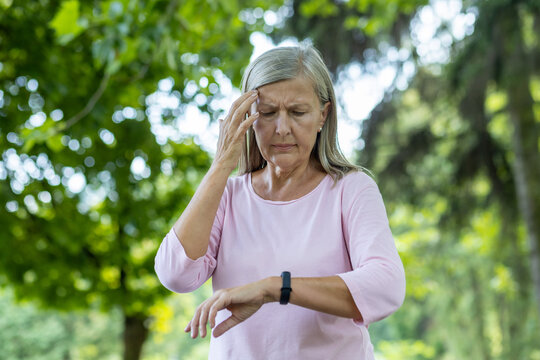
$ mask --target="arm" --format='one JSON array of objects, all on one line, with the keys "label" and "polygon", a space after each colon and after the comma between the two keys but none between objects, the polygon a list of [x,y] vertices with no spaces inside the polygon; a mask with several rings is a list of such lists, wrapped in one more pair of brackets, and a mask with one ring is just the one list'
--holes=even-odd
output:
[{"label": "arm", "polygon": [[187,256],[194,260],[206,254],[212,226],[228,177],[236,166],[241,152],[242,141],[248,129],[258,117],[258,113],[253,114],[245,120],[245,116],[251,106],[257,98],[257,92],[247,92],[235,101],[226,119],[220,123],[220,134],[215,158],[211,168],[204,178],[192,199],[180,217],[174,225],[173,229],[185,250]]},{"label": "arm", "polygon": [[[206,325],[209,321],[214,337],[218,337],[231,328],[245,320],[255,313],[263,304],[271,302],[279,302],[281,291],[282,281],[281,277],[270,277],[246,285],[220,290],[200,305],[196,310],[192,319],[184,331],[191,332],[191,337],[196,338],[200,332],[201,337],[206,337]],[[310,309],[342,317],[352,318],[361,321],[362,317],[356,306],[353,298],[344,281],[338,276],[330,276],[328,277],[308,277],[291,279],[292,290],[289,303]],[[218,311],[227,308],[233,315],[215,327],[215,318]]]},{"label": "arm", "polygon": [[[381,195],[375,183],[370,179],[359,180],[351,177],[352,186],[345,190],[343,196],[343,229],[353,270],[335,276],[312,278],[293,278],[290,302],[299,306],[334,315],[351,318],[364,325],[384,318],[401,306],[405,293],[405,279],[403,267],[393,240]],[[215,327],[213,336],[219,336],[232,327],[248,318],[265,303],[279,300],[281,281],[280,277],[271,277],[256,282],[233,288],[220,290],[198,307],[186,330],[192,332],[192,337],[205,336],[207,321],[214,328],[217,311],[227,308],[233,315]]]},{"label": "arm", "polygon": [[[289,303],[310,309],[342,317],[357,319],[363,319],[348,288],[343,280],[338,276],[329,276],[327,277],[315,277],[291,278],[291,287],[293,290],[290,295]],[[266,286],[266,298],[273,302],[279,302],[281,291],[282,281],[281,277],[271,277],[265,280],[270,284]]]},{"label": "arm", "polygon": [[381,320],[394,312],[402,305],[405,295],[405,275],[402,262],[397,251],[391,231],[382,197],[375,182],[365,174],[358,173],[345,179],[348,183],[344,186],[342,211],[342,220],[344,236],[349,252],[350,259],[353,270],[348,272],[338,274],[347,285],[362,316],[361,324],[366,325]]},{"label": "arm", "polygon": [[161,283],[170,290],[178,292],[189,292],[195,290],[210,277],[216,265],[215,255],[219,246],[220,230],[220,215],[219,210],[228,177],[237,164],[246,131],[257,118],[258,114],[253,114],[245,119],[249,107],[257,98],[257,92],[251,92],[242,95],[232,106],[229,114],[224,121],[220,121],[220,132],[217,150],[212,166],[203,179],[195,194],[186,208],[162,243],[155,258],[155,270]]},{"label": "arm", "polygon": [[230,171],[229,169],[212,165],[210,169],[201,182],[189,204],[174,225],[173,229],[186,254],[190,259],[195,260],[206,254],[208,247],[213,222],[219,206],[220,200],[223,194]]}]

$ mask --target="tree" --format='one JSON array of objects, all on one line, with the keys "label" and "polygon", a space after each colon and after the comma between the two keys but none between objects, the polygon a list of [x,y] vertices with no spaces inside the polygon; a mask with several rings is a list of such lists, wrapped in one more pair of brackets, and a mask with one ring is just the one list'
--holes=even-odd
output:
[{"label": "tree", "polygon": [[293,1],[291,5],[292,13],[282,29],[277,29],[270,34],[275,40],[281,40],[291,35],[301,39],[308,37],[321,52],[326,63],[332,73],[336,76],[343,67],[352,62],[364,63],[368,61],[374,61],[379,57],[386,57],[377,48],[380,43],[386,42],[400,46],[408,33],[411,18],[419,7],[429,2],[425,0],[403,1],[386,1],[376,0],[354,1],[309,0],[305,1]]},{"label": "tree", "polygon": [[[454,38],[449,60],[442,64],[424,65],[419,49],[414,47],[413,29],[421,2],[415,3],[405,15],[399,15],[400,4],[384,8],[381,2],[360,2],[308,1],[294,2],[295,14],[285,29],[299,35],[308,28],[314,28],[310,35],[337,75],[351,61],[364,65],[375,62],[388,62],[381,43],[406,48],[412,56],[395,64],[396,74],[400,74],[404,62],[413,63],[417,71],[408,89],[398,89],[395,83],[387,89],[386,95],[362,125],[362,137],[358,153],[359,162],[373,171],[385,197],[391,218],[407,269],[409,294],[404,307],[405,315],[400,312],[388,320],[393,329],[381,327],[381,331],[394,332],[394,339],[427,339],[436,352],[420,349],[418,358],[449,356],[483,358],[526,358],[537,350],[538,318],[534,314],[534,303],[540,311],[540,296],[535,302],[530,294],[532,289],[539,290],[538,241],[538,193],[539,185],[538,130],[537,97],[539,7],[537,1],[464,1],[462,13],[476,14],[475,30],[461,42]],[[443,21],[435,36],[447,37],[452,24]],[[387,21],[375,31],[366,24],[378,23],[376,14],[391,14],[382,18]],[[521,230],[522,221],[527,226],[526,239]],[[456,271],[455,262],[462,265],[463,271]],[[436,256],[432,262],[425,256]],[[424,231],[431,237],[424,240]],[[479,247],[470,245],[476,241]]]},{"label": "tree", "polygon": [[[443,253],[453,253],[448,246],[461,249],[479,220],[497,222],[490,227],[483,223],[484,231],[477,236],[477,241],[487,241],[493,252],[482,262],[476,260],[479,255],[474,251],[462,264],[470,270],[461,276],[464,285],[454,298],[458,301],[468,295],[474,300],[466,310],[476,316],[474,323],[467,327],[476,330],[460,342],[461,351],[446,338],[442,342],[452,353],[481,358],[527,358],[536,347],[537,335],[538,321],[533,309],[534,303],[540,313],[540,296],[534,301],[530,294],[532,288],[538,292],[538,248],[536,223],[531,219],[540,200],[536,195],[538,172],[538,119],[534,114],[535,101],[530,91],[538,85],[533,75],[539,71],[533,60],[538,52],[534,28],[539,14],[537,5],[531,2],[476,1],[467,3],[478,15],[473,34],[454,45],[452,56],[442,75],[434,75],[428,66],[421,67],[409,89],[403,92],[396,90],[375,110],[364,124],[363,138],[365,143],[361,158],[374,167],[387,194],[393,201],[411,203],[417,208],[434,209],[433,199],[441,197],[450,200],[438,223],[442,234],[447,240]],[[453,333],[462,333],[468,321],[460,318],[462,311],[451,311],[460,320]],[[494,350],[488,343],[494,332],[502,344],[501,349]],[[457,308],[454,301],[433,314],[443,314]],[[526,224],[528,243],[526,247],[520,227],[522,221]],[[440,279],[458,286],[460,282],[453,276]],[[485,286],[485,282],[502,284],[495,289]],[[486,211],[497,216],[481,217]],[[443,322],[448,328],[455,320]],[[445,272],[435,271],[434,276]],[[496,236],[490,235],[496,228]]]},{"label": "tree", "polygon": [[[261,20],[249,24],[239,19],[240,3],[232,1],[195,2],[167,1],[99,1],[91,2],[43,0],[39,1],[0,2],[0,150],[3,160],[0,164],[1,198],[5,207],[0,210],[0,223],[4,230],[0,236],[0,271],[15,290],[17,298],[38,298],[45,306],[66,309],[84,307],[99,301],[104,310],[119,306],[124,316],[124,359],[138,359],[147,333],[147,321],[151,314],[149,308],[168,293],[158,283],[153,271],[153,260],[157,247],[179,213],[186,205],[211,158],[194,143],[174,128],[174,119],[181,114],[187,103],[196,100],[202,111],[217,112],[212,100],[219,97],[219,75],[223,74],[238,84],[241,70],[251,55],[249,33],[262,27]],[[256,0],[241,3],[246,8],[264,4]],[[165,97],[172,106],[158,105]],[[266,7],[280,4],[264,1]]]}]

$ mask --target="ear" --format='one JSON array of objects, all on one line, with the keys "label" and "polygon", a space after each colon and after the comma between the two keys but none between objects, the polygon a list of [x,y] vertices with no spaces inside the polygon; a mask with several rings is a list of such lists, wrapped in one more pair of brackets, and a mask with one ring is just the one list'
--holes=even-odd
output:
[{"label": "ear", "polygon": [[330,101],[329,101],[325,103],[321,111],[321,118],[320,127],[322,128],[325,123],[329,113],[332,105]]}]

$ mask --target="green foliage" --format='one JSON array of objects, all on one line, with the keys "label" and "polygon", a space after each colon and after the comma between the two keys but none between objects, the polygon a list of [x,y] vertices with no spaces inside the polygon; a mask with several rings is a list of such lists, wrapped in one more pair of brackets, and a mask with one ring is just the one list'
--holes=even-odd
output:
[{"label": "green foliage", "polygon": [[3,359],[55,360],[65,358],[84,360],[97,359],[111,360],[119,358],[120,348],[118,339],[122,330],[120,326],[121,312],[114,310],[106,314],[100,313],[95,310],[90,310],[83,312],[58,312],[51,310],[38,309],[32,303],[16,304],[12,292],[8,290],[0,290],[0,343],[2,343],[2,355]]},{"label": "green foliage", "polygon": [[[485,80],[489,74],[485,61],[491,61],[480,43],[471,48],[456,46],[456,50],[463,49],[446,68],[442,76],[431,73],[429,67],[420,67],[410,87],[403,91],[394,91],[391,100],[381,104],[365,123],[363,136],[366,145],[360,157],[362,162],[376,174],[389,211],[391,224],[406,268],[408,296],[404,305],[397,314],[370,329],[374,337],[392,340],[397,349],[405,338],[409,345],[419,339],[432,351],[429,356],[444,359],[476,358],[493,359],[529,359],[538,349],[539,325],[529,267],[529,251],[515,193],[515,154],[506,87]],[[387,346],[379,343],[380,351]],[[531,89],[535,82],[531,76]]]},{"label": "green foliage", "polygon": [[[119,341],[122,331],[122,314],[119,308],[103,313],[93,306],[83,311],[61,311],[39,309],[33,302],[16,304],[12,291],[8,288],[0,291],[0,342],[2,346],[2,358],[13,360],[23,359],[52,360],[67,358],[78,360],[91,360],[95,359],[114,360],[120,359],[122,350]],[[164,299],[152,306],[149,312],[153,315],[149,325],[151,333],[147,341],[141,358],[145,360],[165,360],[173,358],[189,360],[202,360],[208,357],[209,338],[192,340],[183,330],[190,318],[194,307],[210,295],[212,286],[208,283],[192,294],[181,294]]]},{"label": "green foliage", "polygon": [[[66,325],[88,321],[110,337],[77,342],[75,358],[105,358],[118,355],[119,318],[123,315],[145,317],[152,332],[144,358],[163,359],[173,356],[206,358],[207,342],[194,343],[181,335],[192,309],[210,290],[206,286],[196,296],[180,295],[165,300],[167,293],[157,282],[152,270],[153,256],[162,237],[185,206],[211,159],[194,142],[177,131],[174,121],[197,96],[199,107],[213,116],[213,100],[219,98],[219,77],[222,72],[236,85],[251,53],[250,32],[269,29],[258,16],[246,22],[255,7],[278,9],[282,1],[269,2],[132,0],[83,2],[78,0],[0,1],[0,181],[0,199],[7,207],[0,209],[0,271],[20,298],[39,299],[45,306],[69,309],[99,305],[112,316],[111,328],[88,318],[48,318],[42,321],[51,329],[26,356],[47,352],[53,342],[74,344]],[[407,296],[404,306],[393,316],[369,327],[378,355],[388,359],[532,359],[539,358],[538,337],[540,327],[533,300],[526,231],[517,208],[513,127],[515,95],[511,88],[530,93],[530,106],[521,107],[540,122],[538,34],[538,2],[496,0],[463,2],[469,10],[480,13],[472,35],[452,45],[451,62],[440,72],[416,62],[417,72],[407,90],[392,89],[362,125],[364,146],[358,159],[376,174],[407,274]],[[292,15],[271,35],[276,39],[309,37],[320,50],[337,78],[341,67],[352,62],[385,62],[384,44],[409,47],[412,62],[418,54],[411,46],[411,19],[426,0],[291,1]],[[29,321],[19,322],[6,309],[1,317],[14,325],[14,332],[0,332],[12,344]],[[516,48],[526,55],[525,65],[511,71]],[[76,345],[61,345],[49,354],[57,358]],[[165,97],[179,106],[156,106],[156,96]],[[508,74],[527,77],[516,88]],[[72,192],[74,179],[79,179],[85,186]],[[31,319],[44,315],[20,310]],[[155,89],[161,78],[171,85]]]},{"label": "green foliage", "polygon": [[[300,39],[309,38],[321,52],[329,69],[336,75],[340,72],[340,67],[355,61],[362,62],[374,60],[370,54],[366,58],[366,54],[378,53],[378,45],[384,42],[390,43],[401,44],[402,38],[406,37],[409,32],[409,21],[418,7],[427,4],[427,0],[394,0],[390,1],[372,0],[354,0],[346,1],[324,0],[310,0],[306,1],[292,1],[293,14],[286,20],[285,25],[282,29],[277,29],[270,34],[275,40],[281,40],[292,35]],[[381,53],[379,57],[384,58],[387,54]]]},{"label": "green foliage", "polygon": [[183,360],[203,360],[208,358],[209,345],[210,337],[193,339],[189,335],[183,331],[193,314],[193,310],[199,304],[210,296],[212,292],[210,281],[194,292],[189,294],[179,294],[168,298],[162,303],[158,304],[152,309],[153,319],[150,328],[152,331],[144,350],[143,355],[143,359],[148,360],[166,360],[174,357]]},{"label": "green foliage", "polygon": [[397,360],[405,358],[417,360],[434,359],[435,353],[434,348],[418,340],[416,341],[407,341],[393,342],[381,341],[379,344],[379,349],[381,353],[382,359],[391,360]]},{"label": "green foliage", "polygon": [[[260,6],[261,2],[132,0],[113,1],[44,0],[34,1],[3,2],[0,17],[0,167],[0,226],[0,272],[11,285],[18,299],[37,299],[42,305],[66,310],[88,307],[98,303],[104,311],[120,308],[123,315],[145,321],[169,292],[159,284],[153,269],[154,257],[160,242],[187,204],[212,159],[195,142],[177,129],[176,118],[183,116],[186,106],[196,98],[199,108],[213,116],[212,100],[221,98],[219,77],[228,76],[234,84],[239,82],[242,68],[248,61],[252,51],[248,35],[264,26],[261,20],[250,25],[239,18],[239,9]],[[279,6],[280,2],[267,2],[264,6]]]},{"label": "green foliage", "polygon": [[[181,113],[184,105],[198,93],[202,93],[210,104],[217,91],[208,92],[208,86],[215,84],[212,75],[217,65],[236,82],[251,52],[246,25],[237,16],[239,5],[231,2],[127,1],[103,1],[90,3],[67,0],[5,4],[7,10],[0,15],[2,48],[0,52],[2,101],[0,106],[2,165],[2,202],[9,205],[0,212],[0,221],[3,225],[0,266],[20,297],[39,298],[46,304],[63,308],[85,306],[99,298],[105,308],[119,303],[127,313],[145,313],[148,306],[165,293],[155,279],[152,267],[156,247],[179,212],[186,205],[210,159],[192,140],[172,135],[173,127],[167,128],[171,136],[156,138],[156,127],[165,126]],[[155,91],[158,80],[168,77],[175,87],[157,95],[177,99],[180,109],[163,108],[156,118],[148,119],[146,115],[151,109],[144,97]],[[189,80],[197,80],[204,75],[209,77],[208,85],[187,96],[183,89]],[[74,192],[69,190],[68,183],[74,176],[83,186]],[[141,166],[138,174],[131,169],[135,162]],[[14,162],[22,165],[16,169]]]},{"label": "green foliage", "polygon": [[326,17],[336,15],[339,10],[336,4],[331,1],[321,0],[312,0],[308,1],[300,2],[300,6],[299,8],[301,17],[311,17],[315,16]]},{"label": "green foliage", "polygon": [[65,45],[85,29],[78,23],[79,15],[79,2],[76,0],[62,2],[60,10],[56,14],[50,23],[50,27],[55,30],[56,35],[60,44]]}]

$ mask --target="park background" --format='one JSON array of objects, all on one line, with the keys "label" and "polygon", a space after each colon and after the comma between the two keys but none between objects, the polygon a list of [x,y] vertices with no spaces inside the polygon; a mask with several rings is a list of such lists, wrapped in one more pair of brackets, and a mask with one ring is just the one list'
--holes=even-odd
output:
[{"label": "park background", "polygon": [[371,170],[383,194],[390,222],[407,273],[407,296],[403,307],[394,315],[369,327],[378,359],[540,359],[540,1],[534,0],[244,0],[121,0],[117,1],[39,0],[0,0],[0,317],[0,358],[5,359],[206,359],[209,339],[192,340],[182,332],[196,305],[212,292],[208,283],[193,294],[172,294],[160,285],[153,271],[154,257],[161,240],[183,210],[211,162],[216,140],[216,122],[237,95],[241,72],[253,56],[277,44],[312,43],[320,50],[334,77],[339,100],[340,140],[349,159]]}]

